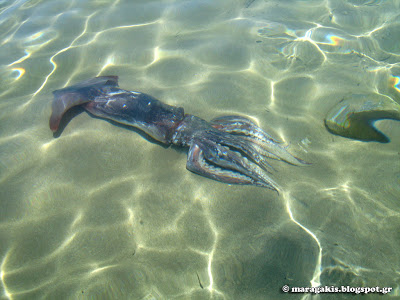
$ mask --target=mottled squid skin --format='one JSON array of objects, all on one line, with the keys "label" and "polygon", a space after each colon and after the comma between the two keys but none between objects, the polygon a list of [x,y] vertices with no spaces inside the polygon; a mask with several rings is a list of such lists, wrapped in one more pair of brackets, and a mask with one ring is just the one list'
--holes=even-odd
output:
[{"label": "mottled squid skin", "polygon": [[278,191],[280,187],[268,176],[269,170],[273,168],[267,163],[266,158],[282,160],[294,165],[301,165],[306,163],[287,152],[285,148],[279,146],[277,142],[249,119],[239,116],[225,116],[217,118],[209,122],[190,114],[185,114],[183,108],[167,105],[147,94],[119,89],[117,76],[100,76],[53,92],[52,114],[50,118],[50,127],[53,132],[57,131],[63,115],[72,107],[79,105],[92,114],[96,116],[140,129],[156,140],[167,145],[172,144],[189,148],[187,163],[187,169],[193,172],[212,179],[231,184],[241,184],[256,185]]}]

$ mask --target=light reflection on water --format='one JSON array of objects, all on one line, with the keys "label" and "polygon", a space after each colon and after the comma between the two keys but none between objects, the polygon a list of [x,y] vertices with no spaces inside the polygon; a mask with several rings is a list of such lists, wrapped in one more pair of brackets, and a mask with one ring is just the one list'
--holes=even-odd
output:
[{"label": "light reflection on water", "polygon": [[[399,244],[399,161],[400,130],[398,121],[380,121],[375,125],[391,139],[391,143],[362,142],[330,134],[324,126],[324,118],[339,101],[359,95],[381,95],[391,98],[390,109],[396,110],[400,101],[400,52],[396,43],[400,27],[398,20],[399,3],[395,1],[222,1],[129,2],[119,1],[26,1],[0,2],[0,109],[0,277],[2,298],[107,298],[162,299],[168,298],[277,299],[285,297],[280,291],[282,285],[297,286],[337,285],[394,287],[393,295],[398,295]],[[289,146],[289,151],[313,164],[302,168],[272,162],[278,171],[270,175],[285,189],[281,195],[256,187],[226,185],[186,172],[186,152],[151,143],[138,134],[81,113],[72,119],[58,138],[53,138],[47,124],[51,109],[52,91],[97,75],[119,75],[121,88],[146,92],[169,104],[185,107],[185,111],[209,120],[219,115],[242,114],[256,120],[263,129]],[[363,110],[374,115],[375,102]],[[339,106],[335,116],[344,110]]]}]

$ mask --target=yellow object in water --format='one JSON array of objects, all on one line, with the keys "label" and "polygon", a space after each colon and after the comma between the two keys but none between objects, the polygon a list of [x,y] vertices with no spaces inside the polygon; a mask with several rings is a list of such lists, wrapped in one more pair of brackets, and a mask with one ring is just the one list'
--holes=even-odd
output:
[{"label": "yellow object in water", "polygon": [[400,105],[389,97],[381,94],[369,93],[371,94],[352,94],[345,97],[329,111],[325,119],[325,125],[329,132],[345,137],[365,141],[374,141],[384,143],[390,142],[390,139],[385,135],[374,127],[374,122],[381,119],[387,119],[400,120]]}]

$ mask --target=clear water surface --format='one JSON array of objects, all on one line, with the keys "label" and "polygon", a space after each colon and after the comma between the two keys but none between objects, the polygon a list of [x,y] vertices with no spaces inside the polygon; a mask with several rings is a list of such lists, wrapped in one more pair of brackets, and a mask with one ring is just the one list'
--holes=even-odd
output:
[{"label": "clear water surface", "polygon": [[[396,0],[283,0],[92,1],[8,0],[0,3],[0,299],[271,299],[305,299],[311,295],[281,293],[282,286],[392,286],[391,296],[400,295],[400,122],[385,120],[376,125],[391,139],[390,143],[362,142],[333,135],[326,130],[323,121],[329,109],[351,94],[380,93],[400,103],[400,2]],[[209,120],[219,115],[237,113],[251,117],[265,130],[288,145],[290,152],[313,164],[305,167],[296,167],[280,162],[271,162],[277,170],[272,176],[284,189],[280,195],[263,188],[248,186],[232,186],[207,179],[186,171],[186,152],[153,144],[138,134],[82,113],[72,119],[58,138],[54,138],[48,126],[53,90],[99,75],[119,75],[121,88],[145,92],[169,104],[185,107],[185,111]],[[346,294],[319,294],[321,298],[347,298]],[[367,294],[362,299],[375,299],[377,294]]]}]

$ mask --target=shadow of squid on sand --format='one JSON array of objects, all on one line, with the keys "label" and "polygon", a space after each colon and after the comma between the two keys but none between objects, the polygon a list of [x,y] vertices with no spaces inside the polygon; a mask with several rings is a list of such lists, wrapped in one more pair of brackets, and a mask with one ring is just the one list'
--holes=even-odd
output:
[{"label": "shadow of squid on sand", "polygon": [[265,159],[269,158],[284,161],[293,165],[302,165],[307,163],[291,154],[275,140],[249,119],[239,116],[224,116],[213,119],[209,122],[190,114],[185,114],[183,108],[167,105],[147,94],[138,92],[125,90],[118,87],[118,76],[102,76],[87,80],[53,92],[52,114],[50,118],[50,128],[55,133],[59,128],[61,119],[65,113],[73,107],[80,106],[95,116],[138,128],[159,142],[168,145],[175,145],[189,148],[187,162],[187,169],[200,175],[229,184],[239,184],[254,185],[267,188],[278,192],[280,188],[277,183],[272,180],[269,175],[273,169]]}]

